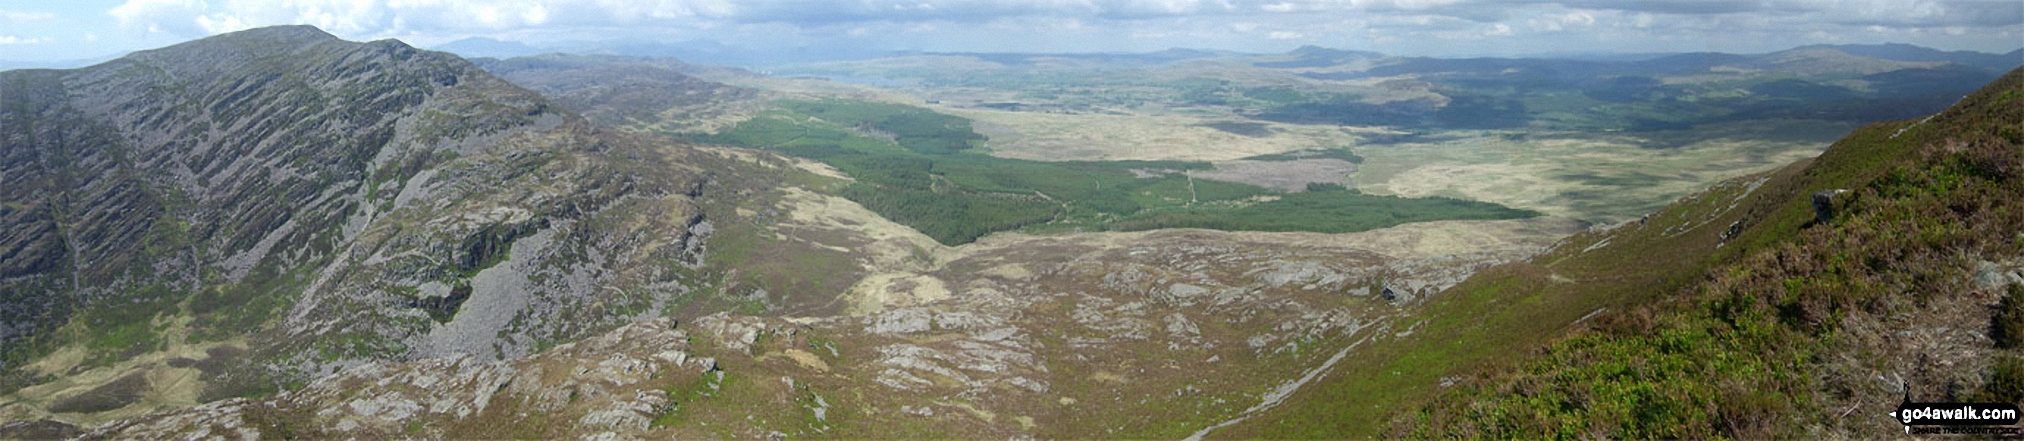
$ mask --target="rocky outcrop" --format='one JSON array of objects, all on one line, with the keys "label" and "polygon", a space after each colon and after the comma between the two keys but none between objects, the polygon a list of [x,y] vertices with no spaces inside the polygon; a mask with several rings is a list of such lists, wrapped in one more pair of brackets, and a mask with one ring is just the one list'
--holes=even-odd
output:
[{"label": "rocky outcrop", "polygon": [[700,379],[714,368],[705,358],[688,357],[687,335],[668,318],[635,323],[574,343],[562,345],[535,357],[508,363],[490,363],[468,356],[399,363],[364,364],[311,382],[306,387],[265,400],[230,399],[180,411],[112,423],[83,434],[86,439],[144,439],[218,436],[232,438],[446,437],[449,433],[490,438],[549,437],[573,434],[589,437],[641,438],[655,433],[654,417],[675,404],[657,384],[679,378]]},{"label": "rocky outcrop", "polygon": [[1831,221],[1835,215],[1836,209],[1836,197],[1848,191],[1844,189],[1831,189],[1818,192],[1812,194],[1811,199],[1811,204],[1815,213],[1815,224],[1825,224]]}]

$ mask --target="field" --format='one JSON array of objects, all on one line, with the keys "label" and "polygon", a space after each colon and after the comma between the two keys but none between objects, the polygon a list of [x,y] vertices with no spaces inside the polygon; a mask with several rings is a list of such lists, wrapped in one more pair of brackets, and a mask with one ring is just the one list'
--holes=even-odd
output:
[{"label": "field", "polygon": [[[1270,187],[1299,188],[1270,181],[1269,176],[1310,175],[1308,168],[1346,165],[1303,163],[1260,164],[1246,159],[1346,146],[1367,160],[1335,175],[1301,177],[1306,182],[1342,182],[1367,193],[1417,197],[1440,196],[1483,201],[1600,223],[1612,223],[1635,217],[1718,180],[1761,171],[1818,154],[1827,141],[1855,127],[1854,123],[1814,120],[1774,120],[1710,123],[1683,130],[1636,132],[1609,132],[1429,129],[1407,136],[1372,127],[1331,127],[1265,122],[1263,137],[1247,137],[1204,127],[1210,120],[1178,116],[1064,115],[964,110],[951,113],[975,118],[980,132],[990,136],[986,146],[993,156],[1039,160],[1094,160],[1205,161],[1215,169],[1193,175]],[[1246,168],[1264,179],[1231,176]]]},{"label": "field", "polygon": [[990,137],[988,147],[994,156],[1045,161],[1158,160],[1220,161],[1299,150],[1349,145],[1357,141],[1356,129],[1275,123],[1257,123],[1256,136],[1247,136],[1215,128],[1218,123],[1230,123],[1226,119],[1189,115],[1135,115],[1061,114],[944,108],[947,112],[973,119],[979,132]]},{"label": "field", "polygon": [[[1189,173],[1214,167],[1209,163],[1182,161],[1045,162],[997,157],[977,152],[987,138],[972,130],[970,120],[917,107],[831,98],[819,101],[780,101],[771,110],[721,133],[693,136],[696,141],[770,150],[827,163],[855,179],[841,194],[890,219],[916,228],[945,244],[966,243],[991,232],[1023,229],[1034,231],[1098,231],[1185,227],[1229,230],[1343,232],[1370,230],[1411,222],[1458,219],[1508,219],[1535,216],[1535,212],[1443,197],[1415,198],[1369,195],[1339,186],[1316,187],[1337,190],[1289,193],[1252,184],[1195,178]],[[1340,182],[1337,176],[1317,178],[1316,182]],[[1323,158],[1316,161],[1348,162]]]},{"label": "field", "polygon": [[1355,179],[1366,192],[1407,196],[1445,196],[1492,202],[1600,223],[1613,223],[1635,218],[1715,181],[1770,169],[1818,154],[1823,146],[1817,139],[1829,139],[1854,127],[1848,124],[1818,121],[1770,121],[1702,126],[1694,130],[1657,133],[1566,133],[1537,135],[1457,132],[1450,137],[1359,147],[1357,153],[1369,159],[1359,166]]},{"label": "field", "polygon": [[[847,96],[927,108],[972,120],[973,129],[987,138],[976,149],[996,157],[1042,161],[1201,161],[1208,165],[1191,175],[1290,191],[1311,183],[1337,183],[1371,194],[1423,197],[1438,196],[1488,202],[1596,223],[1629,220],[1722,179],[1758,172],[1818,154],[1827,143],[1861,123],[1918,116],[1938,109],[1994,75],[1971,69],[1879,60],[1864,65],[1806,52],[1712,61],[1687,56],[1623,63],[1533,59],[1466,59],[1387,58],[1377,54],[1311,50],[1269,55],[1185,53],[1068,55],[940,54],[783,67],[775,73],[800,77],[765,83],[810,96]],[[1259,164],[1243,160],[1309,150],[1353,151],[1370,160],[1345,170],[1335,163]]]}]

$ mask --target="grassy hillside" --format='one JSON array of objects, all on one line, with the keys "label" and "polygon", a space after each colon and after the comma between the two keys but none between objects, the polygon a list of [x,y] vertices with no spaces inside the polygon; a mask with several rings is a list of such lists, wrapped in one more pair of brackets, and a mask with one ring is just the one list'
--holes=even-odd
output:
[{"label": "grassy hillside", "polygon": [[892,220],[913,227],[945,244],[964,244],[991,232],[1022,229],[1142,230],[1164,228],[1204,228],[1226,230],[1344,232],[1362,231],[1412,222],[1455,219],[1507,219],[1537,216],[1534,212],[1487,203],[1446,198],[1407,198],[1367,195],[1349,189],[1286,194],[1254,185],[1192,178],[1186,173],[1210,167],[1208,163],[1167,161],[1049,162],[999,158],[973,151],[985,138],[973,131],[969,120],[915,107],[847,100],[779,101],[776,108],[721,133],[696,137],[697,141],[771,150],[829,163],[857,180],[841,194]]},{"label": "grassy hillside", "polygon": [[[1917,401],[2024,399],[2014,326],[2020,287],[1999,282],[2024,264],[2024,209],[2017,196],[2024,193],[2024,72],[2014,71],[1927,120],[1873,124],[1847,136],[1815,160],[1726,183],[1617,228],[1581,234],[1531,261],[1489,270],[1429,301],[1417,332],[1374,345],[1280,407],[1213,435],[1219,437],[1471,436],[1497,438],[1572,437],[1744,437],[1872,436],[1900,430],[1886,415],[1907,392]],[[1829,189],[1850,190],[1833,198],[1838,213],[1825,223],[1816,222],[1810,195]]]}]

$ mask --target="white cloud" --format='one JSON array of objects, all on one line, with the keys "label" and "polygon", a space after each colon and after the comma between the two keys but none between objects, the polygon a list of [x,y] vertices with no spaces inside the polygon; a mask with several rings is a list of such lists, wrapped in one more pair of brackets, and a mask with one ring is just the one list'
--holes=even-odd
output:
[{"label": "white cloud", "polygon": [[[838,23],[948,21],[977,23],[1017,16],[1060,17],[1113,20],[1141,20],[1171,17],[1222,17],[1228,22],[1308,15],[1437,15],[1484,23],[1506,23],[1510,16],[1528,17],[1514,23],[1545,31],[1568,30],[1595,24],[1596,13],[1635,14],[1636,23],[1649,27],[1653,14],[1685,16],[1731,14],[1803,15],[1812,19],[1842,23],[1908,26],[2008,26],[2024,15],[2024,2],[2008,0],[1666,0],[1627,2],[1608,0],[1498,0],[1479,2],[1452,0],[870,0],[846,1],[762,0],[250,0],[129,0],[108,12],[125,25],[159,26],[170,31],[216,32],[250,26],[309,23],[341,35],[378,36],[408,32],[493,31],[543,26],[619,26],[643,24],[699,26],[707,22],[782,23],[814,28]],[[0,16],[15,19],[19,13]]]},{"label": "white cloud", "polygon": [[4,21],[16,24],[21,24],[30,23],[55,19],[57,15],[44,12],[28,12],[0,10],[0,21]]},{"label": "white cloud", "polygon": [[201,0],[129,0],[124,3],[107,11],[112,16],[123,26],[144,28],[152,32],[165,32],[195,36],[203,34],[195,18],[202,15],[209,6]]},{"label": "white cloud", "polygon": [[[1781,49],[1763,46],[1840,35],[1852,42],[1871,42],[1882,36],[1935,35],[1990,40],[1980,47],[2015,46],[2017,40],[2002,33],[2024,30],[2024,0],[1480,0],[490,0],[127,0],[107,12],[124,27],[192,37],[277,24],[310,24],[348,39],[402,38],[417,43],[444,42],[468,36],[517,36],[555,40],[591,40],[637,36],[793,45],[825,44],[839,40],[885,48],[1017,47],[1032,50],[1055,46],[1067,51],[1112,50],[1142,46],[1283,50],[1295,39],[1385,51],[1394,43],[1438,50],[1565,50],[1568,43],[1605,44],[1631,50],[1641,47],[1711,50],[1742,44],[1740,51]],[[47,18],[43,14],[0,12],[0,22]],[[1494,37],[1500,46],[1460,44]],[[1870,25],[1889,32],[1868,35]]]},{"label": "white cloud", "polygon": [[196,24],[207,33],[212,34],[217,34],[248,29],[255,27],[235,16],[225,15],[203,16],[195,17]]},{"label": "white cloud", "polygon": [[1633,26],[1640,29],[1649,28],[1654,24],[1656,20],[1652,14],[1640,12],[1635,15],[1632,22]]},{"label": "white cloud", "polygon": [[46,40],[39,38],[25,38],[12,35],[0,35],[0,46],[11,45],[31,45],[43,43]]},{"label": "white cloud", "polygon": [[1531,29],[1550,32],[1558,32],[1573,28],[1585,27],[1593,24],[1597,21],[1591,13],[1579,11],[1573,11],[1562,14],[1538,17],[1526,20]]}]

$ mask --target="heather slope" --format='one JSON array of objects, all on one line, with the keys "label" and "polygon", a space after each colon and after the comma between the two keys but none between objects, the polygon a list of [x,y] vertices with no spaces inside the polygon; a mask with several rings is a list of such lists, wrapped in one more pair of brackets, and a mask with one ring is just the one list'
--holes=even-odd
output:
[{"label": "heather slope", "polygon": [[[2024,117],[2024,72],[2014,71],[1929,119],[1869,125],[1847,136],[1816,159],[1718,186],[1635,221],[1573,237],[1528,262],[1491,269],[1438,296],[1424,312],[1429,324],[1420,335],[1371,348],[1376,357],[1338,368],[1318,388],[1289,400],[1289,405],[1214,436],[1333,437],[1348,435],[1526,437],[1870,437],[1901,429],[1885,416],[1907,392],[1917,401],[2020,400],[2013,324],[2006,322],[2024,276],[2024,211],[2017,196],[2024,193],[2024,135],[2015,123]],[[1834,214],[1818,221],[1812,195],[1826,190],[1849,190],[1829,198]]]}]

